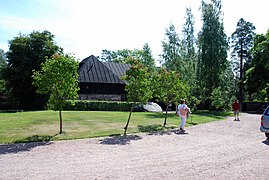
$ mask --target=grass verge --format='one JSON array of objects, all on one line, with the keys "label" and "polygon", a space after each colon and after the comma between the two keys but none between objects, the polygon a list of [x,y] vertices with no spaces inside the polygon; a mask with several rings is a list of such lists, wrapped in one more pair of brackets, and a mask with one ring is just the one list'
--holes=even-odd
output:
[{"label": "grass verge", "polygon": [[[129,112],[90,111],[63,111],[63,133],[58,135],[59,129],[59,116],[58,112],[52,111],[34,111],[32,112],[24,112],[10,113],[4,112],[0,113],[0,143],[14,143],[25,142],[50,141],[76,139],[97,137],[118,135],[123,134],[126,123],[128,118]],[[142,132],[150,132],[167,130],[177,128],[180,122],[179,118],[172,113],[168,114],[168,117],[166,127],[163,127],[163,125],[165,114],[161,113],[141,112],[133,112],[127,133],[130,134]],[[229,113],[210,113],[206,111],[194,113],[187,120],[186,126],[194,125],[223,119],[227,116],[232,115]]]}]

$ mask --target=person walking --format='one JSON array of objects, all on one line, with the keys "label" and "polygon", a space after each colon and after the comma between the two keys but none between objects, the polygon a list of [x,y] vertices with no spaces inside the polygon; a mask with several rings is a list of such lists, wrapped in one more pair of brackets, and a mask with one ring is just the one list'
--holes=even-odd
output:
[{"label": "person walking", "polygon": [[232,110],[233,108],[235,118],[234,121],[240,121],[239,118],[239,114],[240,106],[238,102],[238,100],[235,100],[232,105]]},{"label": "person walking", "polygon": [[189,108],[188,107],[185,103],[185,100],[181,100],[181,101],[178,107],[178,114],[181,120],[180,129],[180,131],[185,132],[185,129],[184,128],[186,123],[187,113],[189,112]]}]

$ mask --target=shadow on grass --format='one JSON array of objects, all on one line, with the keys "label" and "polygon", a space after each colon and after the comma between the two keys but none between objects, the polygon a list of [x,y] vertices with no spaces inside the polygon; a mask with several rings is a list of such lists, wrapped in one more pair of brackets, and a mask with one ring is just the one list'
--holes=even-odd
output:
[{"label": "shadow on grass", "polygon": [[190,125],[194,125],[193,126],[198,124],[198,123],[191,121],[193,120],[189,121],[188,122],[188,119],[186,123]]},{"label": "shadow on grass", "polygon": [[139,125],[138,128],[140,132],[145,132],[149,135],[171,135],[173,130],[174,128],[175,130],[175,126],[168,126],[164,127],[161,125],[151,125],[145,126]]},{"label": "shadow on grass", "polygon": [[136,135],[124,135],[126,136],[122,135],[124,136],[118,135],[120,136],[115,136],[106,138],[102,140],[99,141],[101,141],[100,144],[111,145],[126,145],[130,143],[130,141],[143,139],[140,136]]},{"label": "shadow on grass", "polygon": [[4,144],[0,145],[0,154],[18,153],[24,151],[29,151],[34,148],[40,146],[50,145],[51,143],[52,142],[48,142],[55,136],[57,135],[51,136],[45,136],[33,135],[33,136],[25,138],[25,139],[18,140],[14,141],[14,144]]},{"label": "shadow on grass", "polygon": [[[153,113],[149,114],[144,115],[151,118],[165,118],[165,113]],[[167,118],[175,116],[175,114],[173,113],[168,113],[167,116]]]},{"label": "shadow on grass", "polygon": [[138,130],[141,132],[151,132],[160,131],[164,131],[165,128],[161,125],[159,124],[160,125],[155,124],[157,125],[149,125],[145,126],[141,125],[138,126]]},{"label": "shadow on grass", "polygon": [[48,142],[52,140],[56,135],[59,135],[57,134],[56,134],[52,136],[43,135],[45,136],[35,135],[22,139],[18,139],[20,140],[13,141],[13,143],[22,143],[37,142]]}]

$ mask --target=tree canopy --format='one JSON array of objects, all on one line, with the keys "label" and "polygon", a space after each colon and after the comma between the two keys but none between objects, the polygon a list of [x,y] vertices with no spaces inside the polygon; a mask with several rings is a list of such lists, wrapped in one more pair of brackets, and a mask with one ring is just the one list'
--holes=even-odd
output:
[{"label": "tree canopy", "polygon": [[188,98],[189,92],[189,88],[188,86],[183,84],[180,79],[180,74],[175,71],[168,71],[164,68],[160,68],[154,75],[151,80],[151,85],[155,99],[160,102],[164,103],[166,107],[165,111],[166,111],[165,121],[164,122],[164,126],[166,125],[167,113],[169,104],[178,104],[179,100]]},{"label": "tree canopy", "polygon": [[169,70],[173,70],[179,72],[184,72],[183,66],[182,63],[183,63],[181,55],[181,45],[179,36],[174,25],[171,23],[168,28],[166,28],[165,36],[166,36],[165,40],[163,41],[162,42],[162,46],[163,52],[161,55],[162,61],[161,61],[163,66]]},{"label": "tree canopy", "polygon": [[102,50],[101,59],[102,61],[115,62],[121,63],[130,64],[132,65],[133,61],[130,59],[135,59],[141,63],[142,63],[144,67],[147,67],[150,72],[153,72],[155,69],[155,61],[152,55],[152,52],[147,42],[143,46],[142,50],[136,49],[133,50],[125,49],[114,51],[106,50]]},{"label": "tree canopy", "polygon": [[199,49],[198,68],[197,75],[199,83],[199,88],[202,92],[201,97],[207,108],[211,108],[210,105],[210,97],[215,88],[221,87],[221,76],[226,70],[228,66],[227,56],[228,44],[227,37],[224,31],[223,20],[222,21],[221,0],[211,0],[211,3],[206,3],[202,0],[202,18],[203,24],[201,32],[199,34]]},{"label": "tree canopy", "polygon": [[152,98],[152,91],[150,87],[150,81],[151,83],[150,75],[147,69],[142,65],[144,64],[138,61],[138,60],[131,57],[130,57],[129,61],[133,63],[130,64],[134,64],[129,68],[131,69],[127,70],[126,75],[124,78],[127,82],[125,89],[127,93],[127,100],[130,102],[134,102],[133,106],[131,108],[128,120],[126,125],[124,134],[126,134],[127,129],[131,118],[131,115],[134,105],[138,103],[147,104],[148,100]]},{"label": "tree canopy", "polygon": [[265,90],[266,95],[266,99],[262,99],[265,100],[269,100],[269,29],[265,35],[261,34],[256,35],[254,39],[254,45],[251,50],[253,54],[253,59],[250,64],[248,69],[246,72],[245,84],[248,91],[251,97],[254,93],[262,92],[260,91]]},{"label": "tree canopy", "polygon": [[248,22],[247,22],[242,18],[238,21],[236,31],[232,34],[231,39],[231,45],[232,51],[231,55],[233,60],[234,72],[236,78],[238,79],[238,75],[239,77],[239,92],[237,96],[239,97],[240,104],[243,100],[243,74],[244,64],[246,63],[250,63],[252,55],[251,57],[250,49],[253,45],[253,40],[255,33],[254,34],[255,27],[252,23]]},{"label": "tree canopy", "polygon": [[45,61],[46,57],[50,57],[54,54],[62,51],[62,49],[55,44],[54,40],[54,36],[48,31],[39,32],[35,31],[28,35],[20,35],[9,42],[9,50],[7,53],[7,67],[5,70],[4,77],[9,95],[13,100],[15,106],[24,110],[39,109],[44,108],[48,97],[36,93],[36,88],[32,84],[33,81],[32,76],[32,70],[40,70],[41,64]]},{"label": "tree canopy", "polygon": [[66,55],[59,55],[55,54],[50,58],[45,61],[41,66],[41,71],[34,71],[33,76],[33,80],[34,78],[33,84],[38,87],[37,92],[41,94],[45,94],[49,95],[49,101],[48,99],[49,108],[53,110],[58,110],[60,114],[60,133],[62,133],[62,118],[61,111],[63,110],[66,100],[70,100],[72,101],[77,99],[78,95],[77,93],[79,89],[78,86],[78,75],[77,71],[79,63],[72,56]]}]

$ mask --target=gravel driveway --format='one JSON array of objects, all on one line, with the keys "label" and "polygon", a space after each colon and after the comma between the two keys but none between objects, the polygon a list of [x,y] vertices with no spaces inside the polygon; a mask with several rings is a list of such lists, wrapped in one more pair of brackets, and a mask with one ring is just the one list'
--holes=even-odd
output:
[{"label": "gravel driveway", "polygon": [[187,134],[178,134],[174,132],[167,132],[152,134],[144,134],[128,135],[126,138],[122,137],[110,137],[57,142],[39,143],[32,143],[8,145],[0,145],[0,179],[125,179],[176,179],[180,180],[207,179],[245,179],[250,180],[265,179],[269,179],[269,142],[265,141],[265,137],[263,133],[259,132],[260,115],[242,113],[240,122],[235,121],[230,117],[224,120],[186,128]]}]

